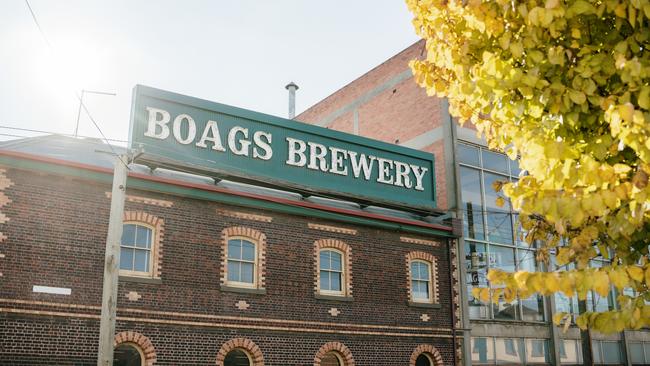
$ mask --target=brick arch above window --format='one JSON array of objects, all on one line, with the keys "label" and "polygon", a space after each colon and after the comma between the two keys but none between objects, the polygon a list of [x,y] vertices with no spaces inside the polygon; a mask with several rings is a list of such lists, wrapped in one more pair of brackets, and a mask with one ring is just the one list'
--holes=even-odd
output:
[{"label": "brick arch above window", "polygon": [[320,251],[328,248],[337,250],[343,253],[344,257],[344,283],[345,289],[344,296],[351,297],[352,295],[352,254],[350,246],[343,241],[336,239],[320,239],[314,242],[314,265],[315,269],[314,290],[316,294],[320,294]]},{"label": "brick arch above window", "polygon": [[221,266],[221,271],[220,282],[223,287],[227,284],[227,277],[228,255],[227,251],[229,238],[238,237],[243,238],[247,238],[256,244],[257,262],[256,260],[257,272],[256,284],[258,289],[265,289],[266,265],[266,235],[262,232],[252,228],[241,226],[233,226],[222,230],[221,257],[222,261]]},{"label": "brick arch above window", "polygon": [[433,366],[444,366],[444,362],[440,353],[434,346],[428,344],[424,344],[418,346],[413,352],[410,358],[409,366],[415,366],[417,358],[422,354],[425,354],[429,356],[433,362]]},{"label": "brick arch above window", "polygon": [[140,333],[131,331],[125,331],[119,333],[115,335],[113,344],[114,348],[122,344],[133,344],[140,348],[144,357],[144,364],[147,366],[151,366],[157,361],[157,357],[155,349],[152,343],[149,338]]},{"label": "brick arch above window", "polygon": [[344,362],[344,366],[355,366],[355,362],[352,354],[348,347],[342,343],[335,341],[324,344],[315,355],[314,362],[314,366],[320,366],[322,358],[329,352],[335,352],[339,354]]},{"label": "brick arch above window", "polygon": [[408,298],[412,300],[411,277],[412,279],[411,269],[411,265],[412,261],[417,260],[423,261],[429,263],[431,266],[431,302],[435,304],[439,303],[438,277],[437,274],[437,260],[435,256],[429,253],[421,251],[413,251],[406,254],[406,267],[407,279]]},{"label": "brick arch above window", "polygon": [[152,240],[152,278],[161,279],[163,251],[164,227],[164,220],[158,217],[142,211],[125,211],[123,217],[123,223],[135,223],[133,224],[143,223],[152,228],[154,232]]},{"label": "brick arch above window", "polygon": [[244,338],[236,338],[230,340],[223,344],[217,355],[216,360],[216,366],[223,366],[227,354],[235,349],[241,349],[245,351],[250,357],[252,361],[252,366],[264,366],[264,359],[262,353],[260,349],[252,340]]}]

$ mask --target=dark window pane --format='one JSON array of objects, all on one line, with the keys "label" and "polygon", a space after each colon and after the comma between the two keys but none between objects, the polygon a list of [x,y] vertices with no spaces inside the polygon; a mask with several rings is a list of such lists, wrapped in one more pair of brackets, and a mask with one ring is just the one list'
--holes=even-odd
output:
[{"label": "dark window pane", "polygon": [[341,364],[338,357],[332,352],[329,352],[322,357],[320,365],[323,366],[340,366]]},{"label": "dark window pane", "polygon": [[592,341],[592,354],[594,363],[602,363],[601,350],[600,345],[601,345],[599,341]]},{"label": "dark window pane", "polygon": [[426,355],[422,354],[417,357],[415,366],[431,366],[431,360]]},{"label": "dark window pane", "polygon": [[475,286],[483,287],[487,287],[487,280],[486,276],[487,268],[487,256],[485,244],[468,241],[465,241],[465,246],[466,258],[465,263],[467,270],[468,298],[469,312],[470,318],[487,318],[488,307],[478,299],[473,297],[470,290]]},{"label": "dark window pane", "polygon": [[492,338],[488,338],[480,337],[482,338],[472,337],[471,340],[472,355],[471,356],[473,363],[489,363],[494,362],[494,351]]},{"label": "dark window pane", "polygon": [[242,259],[248,261],[255,261],[255,245],[252,243],[247,241],[243,241],[242,255]]},{"label": "dark window pane", "polygon": [[142,362],[140,352],[132,346],[128,344],[121,344],[116,347],[114,351],[113,360],[113,366],[141,366]]},{"label": "dark window pane", "polygon": [[630,343],[630,347],[631,361],[634,364],[643,364],[645,363],[644,354],[643,344],[641,343]]},{"label": "dark window pane", "polygon": [[511,175],[515,176],[519,176],[521,170],[519,166],[519,161],[517,160],[512,160],[508,159],[510,164]]},{"label": "dark window pane", "polygon": [[544,321],[543,302],[543,296],[534,295],[527,299],[521,299],[522,307],[522,320],[527,321]]},{"label": "dark window pane", "polygon": [[529,363],[550,363],[550,357],[547,340],[539,339],[526,339],[526,361]]},{"label": "dark window pane", "polygon": [[327,270],[331,269],[331,263],[330,265],[331,259],[331,251],[327,250],[322,250],[320,253],[320,269],[324,270],[326,269]]},{"label": "dark window pane", "polygon": [[503,173],[508,175],[508,170],[507,159],[506,155],[483,149],[482,152],[483,164],[483,168]]},{"label": "dark window pane", "polygon": [[224,361],[224,366],[250,366],[251,362],[248,356],[243,350],[239,349],[234,349],[227,354]]},{"label": "dark window pane", "polygon": [[479,149],[476,147],[464,144],[458,144],[457,152],[458,154],[458,158],[459,162],[476,166],[480,166],[479,159]]},{"label": "dark window pane", "polygon": [[149,251],[147,250],[135,250],[134,270],[137,271],[143,272],[147,272],[148,270],[148,261]]},{"label": "dark window pane", "polygon": [[601,343],[603,359],[603,363],[609,364],[620,363],[622,358],[621,353],[620,342],[603,342]]},{"label": "dark window pane", "polygon": [[134,249],[128,248],[123,248],[125,247],[121,248],[120,257],[120,269],[125,270],[133,270]]},{"label": "dark window pane", "polygon": [[321,290],[331,290],[330,281],[330,273],[329,271],[321,270],[320,273],[320,286]]},{"label": "dark window pane", "polygon": [[341,291],[341,273],[333,272],[330,273],[330,278],[331,290],[334,291]]},{"label": "dark window pane", "polygon": [[150,248],[151,238],[151,229],[148,228],[143,226],[138,225],[136,231],[136,246],[140,248]]},{"label": "dark window pane", "polygon": [[523,344],[522,339],[508,338],[496,338],[495,341],[496,352],[495,352],[497,364],[501,364],[518,365],[523,364],[524,359]]},{"label": "dark window pane", "polygon": [[477,239],[481,240],[485,239],[483,220],[483,212],[480,174],[478,170],[464,167],[460,167],[461,194],[463,203],[464,221],[464,235],[469,238]]},{"label": "dark window pane", "polygon": [[[489,241],[507,244],[513,244],[513,232],[511,218],[511,213],[509,200],[504,196],[502,192],[496,192],[492,186],[494,182],[501,181],[507,181],[507,177],[489,173],[484,173],[485,205],[487,212],[487,229]],[[497,207],[496,200],[500,197],[506,201],[503,207]]]},{"label": "dark window pane", "polygon": [[123,226],[123,231],[121,243],[124,245],[133,246],[135,243],[135,235],[136,229],[135,225],[130,224],[126,224],[124,225]]}]

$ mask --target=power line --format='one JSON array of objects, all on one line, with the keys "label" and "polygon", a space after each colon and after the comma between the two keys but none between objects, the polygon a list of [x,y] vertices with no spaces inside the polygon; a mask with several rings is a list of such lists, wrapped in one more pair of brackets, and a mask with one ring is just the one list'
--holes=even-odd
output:
[{"label": "power line", "polygon": [[[52,131],[40,130],[15,127],[13,127],[4,125],[0,125],[0,129],[6,129],[20,131],[38,133],[57,135],[70,137],[74,137],[74,134],[69,134]],[[128,143],[128,141],[126,140],[108,138],[105,140],[116,142]],[[96,138],[92,136],[87,136],[79,135],[79,137],[86,138]],[[29,137],[33,136],[26,136],[14,135],[14,137],[22,137],[20,138]]]},{"label": "power line", "polygon": [[[130,170],[127,164],[123,161],[121,157],[115,150],[106,137],[96,121],[95,120],[84,103],[80,95],[75,91],[74,93],[80,104],[89,118],[93,124],[97,129],[109,147],[112,153],[124,164],[126,168]],[[32,18],[40,33],[50,50],[54,55],[54,48],[46,35],[37,18],[34,11],[29,3],[29,0],[25,0],[25,2],[32,17]]]}]

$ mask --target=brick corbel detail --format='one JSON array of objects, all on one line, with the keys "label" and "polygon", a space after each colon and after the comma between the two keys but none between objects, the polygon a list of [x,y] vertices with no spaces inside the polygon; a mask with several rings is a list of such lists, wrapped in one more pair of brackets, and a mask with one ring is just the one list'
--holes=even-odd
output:
[{"label": "brick corbel detail", "polygon": [[409,366],[415,366],[417,358],[423,353],[428,355],[433,361],[434,366],[444,366],[444,362],[440,353],[436,348],[428,344],[424,344],[417,347],[413,352],[410,358]]},{"label": "brick corbel detail", "polygon": [[227,354],[231,351],[235,349],[241,349],[245,351],[249,356],[252,360],[252,366],[264,366],[264,359],[261,351],[259,347],[252,341],[248,339],[244,338],[235,338],[224,343],[218,353],[216,359],[216,366],[224,366],[224,362]]},{"label": "brick corbel detail", "polygon": [[410,299],[412,299],[411,279],[412,278],[411,267],[411,262],[414,260],[421,260],[427,262],[431,265],[431,272],[432,302],[435,304],[439,303],[438,277],[437,272],[437,261],[436,257],[429,253],[424,252],[420,251],[413,251],[406,254],[406,265],[408,297]]},{"label": "brick corbel detail", "polygon": [[329,248],[336,249],[344,253],[344,266],[345,296],[352,296],[352,255],[350,246],[341,240],[333,239],[321,239],[314,242],[314,262],[315,266],[314,283],[314,290],[317,295],[319,293],[320,275],[320,257],[319,253],[321,249],[325,249]]},{"label": "brick corbel detail", "polygon": [[152,258],[153,270],[152,268],[153,277],[159,279],[161,276],[162,269],[163,249],[164,227],[164,220],[155,216],[142,211],[124,211],[123,223],[142,223],[152,227],[154,230],[154,236],[152,244]]},{"label": "brick corbel detail", "polygon": [[314,360],[314,366],[320,366],[322,358],[329,352],[335,352],[342,357],[344,366],[355,366],[355,362],[351,352],[345,345],[336,341],[332,341],[334,342],[329,342],[322,346],[316,354]]},{"label": "brick corbel detail", "polygon": [[256,244],[257,254],[258,257],[257,262],[258,269],[257,270],[257,288],[261,289],[265,289],[266,265],[266,235],[260,231],[251,228],[240,226],[225,228],[222,232],[222,251],[221,276],[220,281],[221,285],[226,285],[227,281],[227,263],[228,255],[227,251],[229,238],[234,237],[240,237],[247,238]]},{"label": "brick corbel detail", "polygon": [[115,349],[120,344],[128,343],[136,345],[141,350],[144,355],[144,361],[146,366],[151,366],[156,362],[157,358],[156,352],[154,347],[150,340],[145,336],[140,333],[135,332],[131,331],[125,331],[115,335],[113,344]]}]

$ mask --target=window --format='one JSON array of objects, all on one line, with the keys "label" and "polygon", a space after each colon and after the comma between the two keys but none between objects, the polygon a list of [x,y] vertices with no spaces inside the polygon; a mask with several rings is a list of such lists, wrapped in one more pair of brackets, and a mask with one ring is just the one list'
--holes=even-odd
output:
[{"label": "window", "polygon": [[142,211],[125,211],[123,219],[123,231],[120,244],[120,255],[119,272],[120,276],[142,277],[157,279],[161,279],[161,268],[162,260],[161,256],[164,226],[164,220]]},{"label": "window", "polygon": [[428,304],[438,304],[438,295],[436,279],[436,259],[432,254],[420,251],[413,252],[409,252],[406,256],[407,271],[408,275],[409,297],[410,304],[416,306],[423,303]]},{"label": "window", "polygon": [[420,260],[411,261],[411,279],[412,301],[417,302],[431,302],[431,277],[430,264]]},{"label": "window", "polygon": [[222,230],[222,248],[221,287],[222,291],[253,291],[260,294],[264,294],[265,276],[266,235],[261,232],[248,227],[230,227]]},{"label": "window", "polygon": [[415,366],[432,366],[433,364],[432,360],[429,357],[429,356],[423,353],[417,357]]},{"label": "window", "polygon": [[320,272],[320,289],[322,293],[342,294],[343,273],[343,255],[341,252],[331,249],[322,249],[319,254]]},{"label": "window", "polygon": [[224,362],[224,366],[250,366],[251,362],[250,358],[246,352],[242,349],[237,348],[227,353]]},{"label": "window", "polygon": [[142,352],[139,347],[134,344],[130,343],[122,343],[117,346],[114,351],[113,360],[113,366],[144,366],[144,357]]},{"label": "window", "polygon": [[[494,182],[517,182],[521,171],[517,162],[508,159],[506,155],[467,143],[459,143],[457,147],[460,180],[459,184],[463,215],[466,256],[468,304],[470,319],[522,320],[539,322],[544,321],[544,297],[534,296],[527,299],[517,299],[511,303],[506,303],[502,297],[497,304],[485,304],[471,296],[472,287],[488,287],[486,276],[487,271],[494,268],[506,271],[516,271],[520,270],[533,271],[538,270],[535,264],[536,248],[528,246],[522,239],[523,232],[517,214],[512,208],[507,198],[500,192],[495,192],[492,186]],[[504,198],[506,204],[502,207],[498,207],[495,202],[498,197]]]},{"label": "window", "polygon": [[345,242],[334,239],[321,239],[314,242],[314,253],[315,261],[314,265],[315,271],[314,287],[316,296],[325,299],[329,296],[333,296],[351,298],[352,294],[351,275],[351,249]]},{"label": "window", "polygon": [[123,232],[121,241],[120,256],[120,270],[123,274],[151,276],[152,270],[152,262],[153,238],[154,232],[153,228],[140,223],[127,223],[123,225]]},{"label": "window", "polygon": [[495,338],[495,352],[497,364],[524,364],[523,339],[519,338]]},{"label": "window", "polygon": [[252,242],[244,238],[233,238],[228,240],[228,248],[227,255],[228,259],[227,270],[227,283],[230,285],[255,287],[256,269],[256,245]]},{"label": "window", "polygon": [[323,356],[321,360],[321,366],[342,366],[343,364],[339,356],[339,355],[334,352],[329,352]]},{"label": "window", "polygon": [[550,355],[548,347],[548,341],[544,339],[526,339],[526,363],[550,363]]}]

